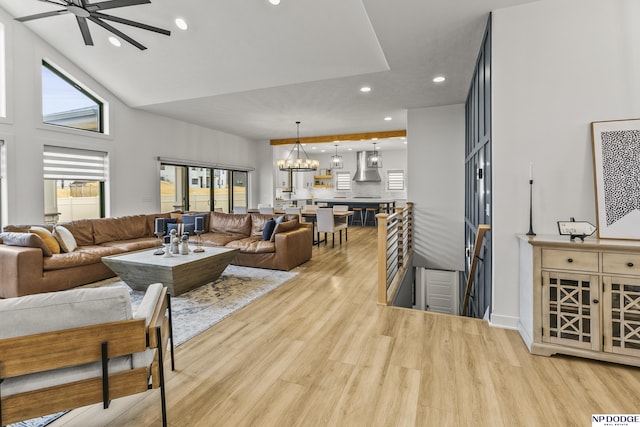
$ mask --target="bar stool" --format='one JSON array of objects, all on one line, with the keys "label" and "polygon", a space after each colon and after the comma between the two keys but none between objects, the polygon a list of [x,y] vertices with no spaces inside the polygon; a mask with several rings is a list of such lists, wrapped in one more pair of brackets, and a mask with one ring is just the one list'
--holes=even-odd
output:
[{"label": "bar stool", "polygon": [[355,225],[356,220],[359,221],[360,225],[364,227],[363,212],[363,208],[359,207],[355,207],[351,210],[353,210],[353,215],[351,221],[351,225]]},{"label": "bar stool", "polygon": [[378,212],[378,208],[371,207],[367,207],[365,210],[364,221],[363,226],[366,225],[369,219],[369,213],[373,214],[372,215],[372,219],[374,223],[375,226],[377,226],[377,220],[376,215]]}]

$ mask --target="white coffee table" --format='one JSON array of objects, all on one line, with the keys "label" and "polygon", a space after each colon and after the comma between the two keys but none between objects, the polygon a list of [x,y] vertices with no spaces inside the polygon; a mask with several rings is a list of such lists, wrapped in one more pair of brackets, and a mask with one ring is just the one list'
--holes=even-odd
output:
[{"label": "white coffee table", "polygon": [[168,287],[172,295],[178,295],[200,286],[218,279],[222,272],[229,264],[239,250],[235,249],[205,247],[204,252],[196,253],[192,251],[187,255],[175,255],[168,257],[161,255],[153,255],[154,250],[145,250],[103,257],[102,261],[134,290],[145,290],[151,284],[159,282]]}]

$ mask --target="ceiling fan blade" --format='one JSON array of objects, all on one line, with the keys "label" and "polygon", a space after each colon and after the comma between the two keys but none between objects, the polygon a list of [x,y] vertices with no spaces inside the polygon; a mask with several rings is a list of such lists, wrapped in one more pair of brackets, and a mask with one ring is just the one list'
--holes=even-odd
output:
[{"label": "ceiling fan blade", "polygon": [[86,9],[92,11],[99,10],[103,10],[131,6],[151,3],[151,0],[111,0],[109,1],[100,2],[98,3],[86,4]]},{"label": "ceiling fan blade", "polygon": [[110,25],[98,18],[91,15],[88,19],[107,30],[118,36],[129,43],[141,50],[147,49],[146,47],[125,34],[120,31],[114,27]]},{"label": "ceiling fan blade", "polygon": [[43,0],[37,0],[39,1],[54,4],[65,7],[69,4],[68,3],[63,1]]},{"label": "ceiling fan blade", "polygon": [[16,21],[23,22],[43,18],[69,13],[68,9],[64,9],[62,10],[54,11],[41,13],[27,16],[23,17],[15,18]]},{"label": "ceiling fan blade", "polygon": [[86,18],[76,16],[76,18],[85,43],[85,45],[89,45],[92,46],[93,44],[92,36],[91,36]]},{"label": "ceiling fan blade", "polygon": [[105,14],[98,12],[92,12],[92,16],[111,21],[127,25],[162,34],[169,36],[171,33],[170,31],[160,28],[137,22],[114,16]]}]

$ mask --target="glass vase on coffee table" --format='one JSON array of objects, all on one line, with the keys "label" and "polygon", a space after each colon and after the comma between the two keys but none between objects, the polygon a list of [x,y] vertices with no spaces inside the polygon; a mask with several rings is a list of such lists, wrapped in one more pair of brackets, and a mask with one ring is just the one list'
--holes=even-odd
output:
[{"label": "glass vase on coffee table", "polygon": [[195,253],[200,253],[204,252],[204,249],[201,244],[201,235],[204,231],[204,227],[203,220],[202,218],[196,218],[195,223],[195,229],[194,231],[196,235],[196,248],[192,251]]}]

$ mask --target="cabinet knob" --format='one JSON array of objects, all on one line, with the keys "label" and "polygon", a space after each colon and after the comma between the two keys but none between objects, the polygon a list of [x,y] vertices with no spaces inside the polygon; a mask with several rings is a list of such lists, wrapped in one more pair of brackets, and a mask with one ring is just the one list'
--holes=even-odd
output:
[{"label": "cabinet knob", "polygon": [[568,258],[567,261],[568,263],[572,263],[573,261],[573,259],[572,258]]},{"label": "cabinet knob", "polygon": [[634,263],[630,262],[628,262],[627,265],[629,267],[633,267],[634,265]]},{"label": "cabinet knob", "polygon": [[598,304],[599,302],[599,300],[598,299],[594,299],[592,302],[595,304]]}]

